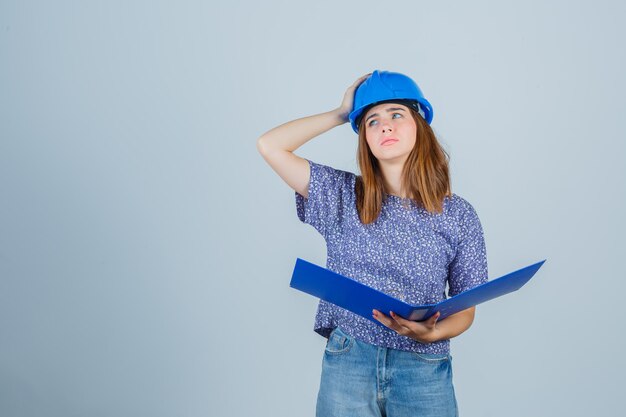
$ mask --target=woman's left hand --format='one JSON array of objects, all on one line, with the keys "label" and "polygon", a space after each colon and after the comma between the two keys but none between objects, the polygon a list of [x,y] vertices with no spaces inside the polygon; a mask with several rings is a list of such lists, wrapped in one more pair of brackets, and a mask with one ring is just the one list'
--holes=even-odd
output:
[{"label": "woman's left hand", "polygon": [[421,322],[417,322],[405,319],[390,311],[390,317],[377,310],[373,310],[373,317],[384,325],[400,334],[413,339],[421,343],[430,343],[438,340],[438,329],[436,324],[441,312],[438,312],[427,320]]}]

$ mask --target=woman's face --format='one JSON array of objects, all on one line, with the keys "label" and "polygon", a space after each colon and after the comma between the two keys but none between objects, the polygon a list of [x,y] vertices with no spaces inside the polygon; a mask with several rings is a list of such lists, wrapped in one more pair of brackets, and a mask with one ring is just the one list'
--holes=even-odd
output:
[{"label": "woman's face", "polygon": [[380,161],[405,163],[404,162],[414,147],[416,140],[416,123],[408,107],[395,103],[383,103],[368,110],[364,117],[364,126],[366,139],[370,149],[375,157]]}]

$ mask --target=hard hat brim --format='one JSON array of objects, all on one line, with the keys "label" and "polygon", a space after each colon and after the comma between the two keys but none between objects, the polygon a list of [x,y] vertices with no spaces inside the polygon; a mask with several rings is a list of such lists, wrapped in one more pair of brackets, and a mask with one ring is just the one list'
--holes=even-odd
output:
[{"label": "hard hat brim", "polygon": [[371,107],[386,103],[398,103],[412,108],[419,113],[422,118],[429,124],[431,123],[433,116],[432,105],[424,98],[417,100],[413,98],[393,98],[391,99],[387,99],[364,105],[359,108],[352,111],[349,115],[349,119],[351,122],[352,129],[358,134],[358,127],[362,118]]}]

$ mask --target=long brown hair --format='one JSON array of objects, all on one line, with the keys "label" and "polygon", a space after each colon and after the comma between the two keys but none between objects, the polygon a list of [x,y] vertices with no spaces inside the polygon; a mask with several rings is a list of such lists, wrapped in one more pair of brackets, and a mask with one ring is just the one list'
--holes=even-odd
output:
[{"label": "long brown hair", "polygon": [[[416,123],[416,142],[404,165],[402,175],[402,189],[406,190],[406,194],[414,203],[432,213],[441,213],[443,209],[443,201],[445,197],[451,195],[451,191],[448,162],[450,157],[439,143],[430,125],[412,108],[408,107]],[[381,170],[378,161],[371,151],[366,141],[364,116],[359,123],[359,140],[357,155],[361,176],[357,176],[356,187],[356,203],[361,223],[368,224],[376,221],[381,211],[384,197],[384,184]]]}]

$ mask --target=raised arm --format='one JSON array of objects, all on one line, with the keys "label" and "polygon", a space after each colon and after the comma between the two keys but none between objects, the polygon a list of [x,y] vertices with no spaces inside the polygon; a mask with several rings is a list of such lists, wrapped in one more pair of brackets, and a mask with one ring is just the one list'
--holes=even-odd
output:
[{"label": "raised arm", "polygon": [[311,139],[335,127],[347,122],[349,113],[352,109],[355,90],[361,82],[365,80],[370,74],[366,74],[358,79],[346,90],[342,104],[337,108],[331,111],[290,121],[272,129],[262,135],[257,141],[257,148],[265,160],[280,177],[293,189],[304,197],[308,199],[308,188],[310,177],[310,168],[308,162],[303,158],[296,156],[293,152]]}]

